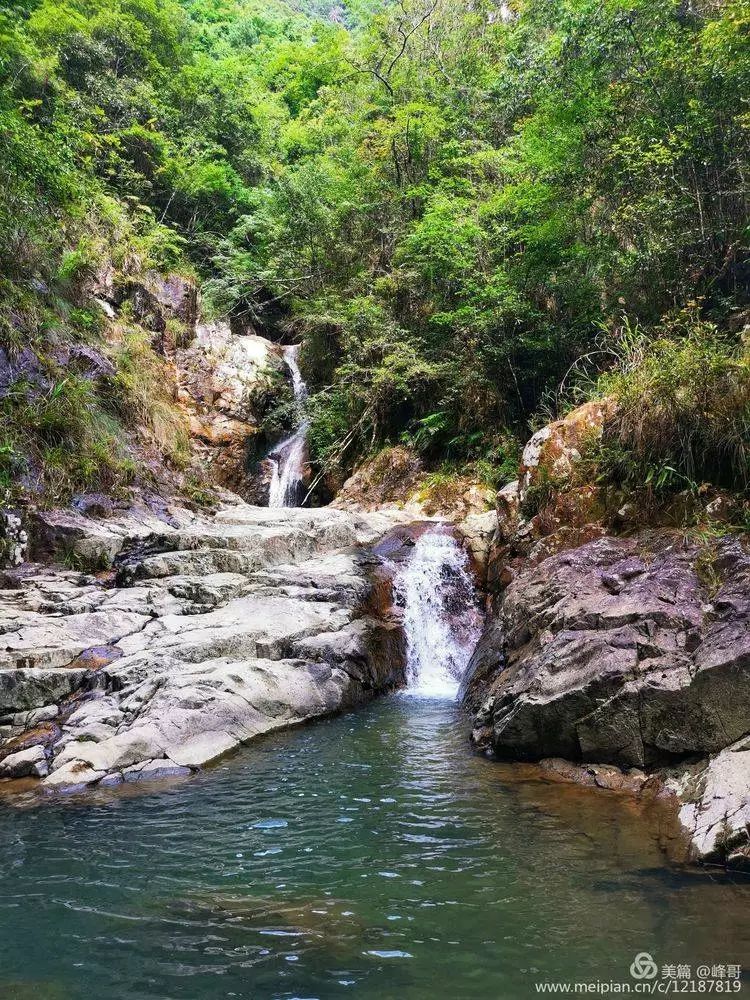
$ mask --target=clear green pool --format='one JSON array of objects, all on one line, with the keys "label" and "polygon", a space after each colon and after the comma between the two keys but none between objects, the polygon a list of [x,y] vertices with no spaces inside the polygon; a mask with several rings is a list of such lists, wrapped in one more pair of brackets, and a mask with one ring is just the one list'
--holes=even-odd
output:
[{"label": "clear green pool", "polygon": [[19,804],[0,800],[0,997],[69,998],[330,998],[485,998],[533,996],[540,980],[625,980],[635,952],[650,951],[659,963],[750,962],[750,885],[667,868],[635,806],[605,793],[518,780],[516,770],[473,756],[467,748],[465,721],[455,704],[394,695],[359,712],[267,738],[200,776],[153,790]]}]

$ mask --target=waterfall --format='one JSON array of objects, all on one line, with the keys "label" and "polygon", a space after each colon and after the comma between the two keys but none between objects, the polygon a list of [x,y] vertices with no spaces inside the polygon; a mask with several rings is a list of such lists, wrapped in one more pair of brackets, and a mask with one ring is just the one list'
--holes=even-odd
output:
[{"label": "waterfall", "polygon": [[407,645],[407,687],[409,692],[428,697],[455,698],[460,682],[480,635],[482,618],[467,555],[446,525],[435,525],[424,532],[417,540],[408,561],[397,569],[394,579],[396,602],[402,609]]},{"label": "waterfall", "polygon": [[[303,494],[303,480],[308,422],[303,420],[294,433],[275,446],[268,457],[272,465],[272,475],[269,491],[269,507],[292,507],[301,505]],[[284,360],[290,374],[295,398],[299,403],[304,402],[307,396],[307,387],[301,375],[298,364],[300,345],[290,345],[284,348]]]}]

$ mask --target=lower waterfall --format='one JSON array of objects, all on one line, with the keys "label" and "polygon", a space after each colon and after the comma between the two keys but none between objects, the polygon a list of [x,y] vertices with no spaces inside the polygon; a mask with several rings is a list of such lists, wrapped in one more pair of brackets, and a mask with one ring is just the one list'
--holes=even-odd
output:
[{"label": "lower waterfall", "polygon": [[417,540],[408,561],[398,569],[394,577],[395,602],[402,610],[407,646],[407,692],[427,697],[456,698],[460,681],[478,641],[482,625],[482,615],[467,554],[447,526],[438,524],[427,529]]}]

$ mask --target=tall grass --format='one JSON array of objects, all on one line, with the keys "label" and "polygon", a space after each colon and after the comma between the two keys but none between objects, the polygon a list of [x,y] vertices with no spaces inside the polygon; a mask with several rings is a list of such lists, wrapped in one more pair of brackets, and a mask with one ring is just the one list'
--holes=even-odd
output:
[{"label": "tall grass", "polygon": [[632,483],[673,489],[706,483],[744,490],[750,485],[750,351],[745,340],[721,333],[714,325],[698,318],[694,311],[685,311],[669,319],[651,334],[625,322],[618,342],[615,367],[599,379],[597,392],[617,398],[618,410],[605,429],[603,445],[613,465],[619,465],[619,478]]}]

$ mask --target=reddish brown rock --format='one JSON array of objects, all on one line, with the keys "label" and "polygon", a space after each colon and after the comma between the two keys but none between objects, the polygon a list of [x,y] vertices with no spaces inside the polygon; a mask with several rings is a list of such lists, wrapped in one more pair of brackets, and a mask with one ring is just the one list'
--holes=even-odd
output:
[{"label": "reddish brown rock", "polygon": [[109,646],[98,646],[87,649],[69,663],[64,665],[61,669],[83,669],[96,671],[122,657],[123,651],[117,646],[111,645]]},{"label": "reddish brown rock", "polygon": [[559,758],[548,758],[540,761],[539,765],[543,775],[547,779],[594,787],[634,795],[639,793],[648,780],[646,773],[635,768],[625,771],[613,765],[605,764],[578,764]]},{"label": "reddish brown rock", "polygon": [[404,505],[414,493],[424,472],[421,461],[414,451],[403,445],[384,449],[372,458],[364,461],[344,484],[337,495],[333,505],[341,509],[371,510],[388,505]]},{"label": "reddish brown rock", "polygon": [[194,454],[205,471],[208,482],[229,489],[249,502],[264,505],[267,501],[267,487],[270,474],[264,466],[256,477],[252,474],[250,458],[259,430],[254,404],[256,391],[269,387],[271,377],[285,372],[281,348],[257,335],[234,335],[228,323],[215,322],[198,325],[195,341],[186,349],[177,351],[178,384],[177,398],[187,415]]},{"label": "reddish brown rock", "polygon": [[59,740],[61,735],[61,728],[55,722],[44,722],[21,734],[6,741],[0,748],[0,760],[10,755],[38,746],[49,747]]},{"label": "reddish brown rock", "polygon": [[472,515],[486,513],[492,502],[494,492],[467,476],[440,477],[431,475],[425,468],[420,458],[413,449],[401,445],[382,449],[378,454],[362,463],[338,491],[332,506],[342,509],[372,511],[389,505],[413,510],[415,516],[446,517],[454,521],[462,521]]},{"label": "reddish brown rock", "polygon": [[616,403],[613,398],[586,402],[572,411],[563,418],[547,425],[535,433],[524,448],[519,473],[522,497],[527,493],[528,489],[544,480],[554,481],[569,478],[587,448],[601,439],[605,423],[616,411]]}]

